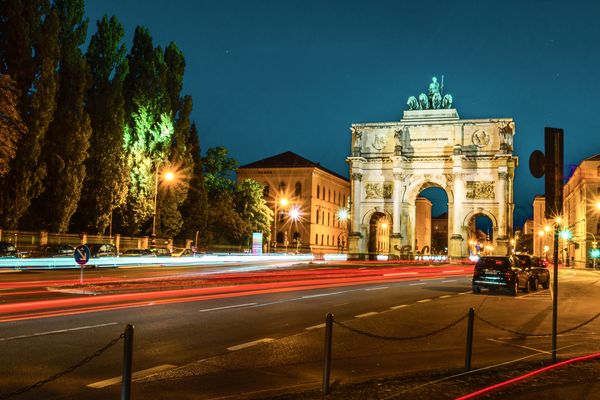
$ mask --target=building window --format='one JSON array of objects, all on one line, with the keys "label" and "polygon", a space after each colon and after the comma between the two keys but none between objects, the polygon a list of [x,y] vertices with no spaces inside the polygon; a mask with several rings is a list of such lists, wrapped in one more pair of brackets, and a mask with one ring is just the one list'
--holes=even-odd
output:
[{"label": "building window", "polygon": [[600,166],[598,166],[597,169],[597,176],[600,177]]},{"label": "building window", "polygon": [[319,213],[318,208],[315,213],[316,217],[316,219],[315,223],[318,224],[319,222]]},{"label": "building window", "polygon": [[318,234],[315,234],[315,245],[318,245]]},{"label": "building window", "polygon": [[328,211],[327,225],[330,226],[330,214]]},{"label": "building window", "polygon": [[328,234],[327,239],[327,245],[329,246],[330,237]]},{"label": "building window", "polygon": [[325,218],[324,211],[322,211],[321,219],[322,221],[323,226],[325,223]]},{"label": "building window", "polygon": [[324,243],[324,236],[322,233],[321,238],[321,245],[325,244]]},{"label": "building window", "polygon": [[320,187],[321,186],[317,185],[317,200],[320,196]]},{"label": "building window", "polygon": [[280,182],[279,187],[280,192],[284,192],[286,188],[286,184],[284,182]]},{"label": "building window", "polygon": [[323,195],[322,199],[325,200],[325,197],[326,193],[325,188],[323,188],[322,195]]},{"label": "building window", "polygon": [[331,202],[331,192],[329,189],[328,194],[328,201]]},{"label": "building window", "polygon": [[263,197],[268,198],[269,196],[269,192],[270,190],[269,185],[265,185],[263,188]]},{"label": "building window", "polygon": [[343,206],[346,206],[346,195],[343,195]]},{"label": "building window", "polygon": [[295,187],[295,191],[294,196],[299,197],[301,196],[302,186],[300,182],[296,182]]}]

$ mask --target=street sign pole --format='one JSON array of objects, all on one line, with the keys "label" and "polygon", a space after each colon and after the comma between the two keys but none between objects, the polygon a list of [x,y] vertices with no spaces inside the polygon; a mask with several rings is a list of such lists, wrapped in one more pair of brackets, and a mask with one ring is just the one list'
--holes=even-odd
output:
[{"label": "street sign pole", "polygon": [[80,265],[80,285],[83,285],[83,272],[85,264],[87,264],[91,256],[90,249],[85,245],[81,245],[76,247],[74,253],[74,258],[76,263]]}]

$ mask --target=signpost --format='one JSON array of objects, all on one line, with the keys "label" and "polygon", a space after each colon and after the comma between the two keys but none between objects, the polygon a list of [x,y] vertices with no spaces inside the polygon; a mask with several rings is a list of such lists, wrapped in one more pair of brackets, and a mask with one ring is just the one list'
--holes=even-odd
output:
[{"label": "signpost", "polygon": [[75,262],[80,265],[80,284],[83,284],[83,271],[84,267],[88,262],[91,256],[90,249],[85,245],[80,245],[75,248],[74,255]]}]

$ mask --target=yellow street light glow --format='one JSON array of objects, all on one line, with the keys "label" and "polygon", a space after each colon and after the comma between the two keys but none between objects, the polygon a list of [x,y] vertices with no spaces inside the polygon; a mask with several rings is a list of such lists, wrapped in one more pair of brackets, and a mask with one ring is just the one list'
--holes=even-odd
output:
[{"label": "yellow street light glow", "polygon": [[560,217],[556,217],[556,223],[560,224],[562,222],[562,218]]},{"label": "yellow street light glow", "polygon": [[383,229],[386,229],[388,226],[386,222],[384,222],[381,224],[381,228]]},{"label": "yellow street light glow", "polygon": [[544,227],[544,231],[546,232],[549,232],[551,229],[549,225],[547,225]]},{"label": "yellow street light glow", "polygon": [[340,208],[337,213],[338,219],[344,221],[348,219],[349,215],[348,210],[345,208]]},{"label": "yellow street light glow", "polygon": [[166,181],[170,181],[174,180],[175,176],[173,172],[172,171],[168,171],[164,173],[164,178]]},{"label": "yellow street light glow", "polygon": [[299,206],[295,206],[289,211],[289,215],[292,220],[297,221],[300,217],[300,211],[298,207]]},{"label": "yellow street light glow", "polygon": [[545,231],[543,230],[539,230],[538,234],[540,237],[545,235]]},{"label": "yellow street light glow", "polygon": [[288,204],[289,203],[287,198],[284,198],[280,199],[280,205],[283,207],[287,206]]},{"label": "yellow street light glow", "polygon": [[596,208],[599,209],[600,209],[600,202],[599,200],[596,204]]}]

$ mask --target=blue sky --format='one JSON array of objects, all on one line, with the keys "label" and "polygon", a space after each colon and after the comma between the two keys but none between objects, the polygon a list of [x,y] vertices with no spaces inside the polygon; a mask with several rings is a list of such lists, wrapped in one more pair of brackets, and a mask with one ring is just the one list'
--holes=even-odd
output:
[{"label": "blue sky", "polygon": [[543,179],[532,178],[528,169],[528,157],[534,149],[543,149],[543,126],[562,127],[565,131],[565,167],[600,152],[600,122],[596,117],[600,84],[598,70],[600,55],[596,47],[600,37],[599,4],[592,1],[461,1],[443,2],[387,1],[250,0],[184,1],[87,0],[86,8],[90,23],[88,36],[95,32],[95,21],[105,14],[116,15],[126,28],[125,44],[130,47],[135,26],[142,25],[149,29],[156,45],[166,46],[172,40],[182,49],[187,61],[184,91],[194,98],[193,118],[198,125],[202,149],[224,145],[241,165],[289,150],[348,177],[348,167],[345,160],[350,151],[350,127],[352,123],[394,121],[400,120],[408,96],[425,91],[432,76],[444,75],[445,93],[451,93],[461,118],[513,117],[516,123],[515,152],[520,158],[515,181],[516,225],[530,214],[534,195],[543,193]]}]

